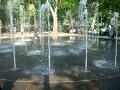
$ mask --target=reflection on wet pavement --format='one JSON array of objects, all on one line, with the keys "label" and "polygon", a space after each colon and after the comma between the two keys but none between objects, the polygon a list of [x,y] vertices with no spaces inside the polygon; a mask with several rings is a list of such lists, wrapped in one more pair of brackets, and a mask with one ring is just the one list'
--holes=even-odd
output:
[{"label": "reflection on wet pavement", "polygon": [[[96,82],[100,83],[97,85],[100,85],[104,84],[103,86],[104,88],[105,83],[101,80],[105,80],[109,85],[108,81],[110,80],[108,79],[119,78],[120,73],[119,66],[119,54],[120,50],[118,46],[118,49],[117,66],[115,66],[115,58],[114,60],[115,52],[115,40],[111,40],[101,39],[100,38],[98,46],[96,40],[96,38],[94,42],[91,42],[91,38],[89,39],[88,44],[88,68],[89,72],[83,72],[84,68],[85,60],[85,41],[79,37],[75,37],[72,41],[69,37],[60,37],[55,41],[51,39],[51,44],[50,42],[51,50],[51,56],[50,54],[51,62],[50,72],[49,70],[48,55],[48,48],[47,37],[44,37],[44,40],[40,42],[41,41],[34,41],[29,40],[25,41],[25,45],[19,44],[16,45],[16,64],[19,69],[20,67],[20,69],[16,71],[12,71],[9,69],[13,67],[13,66],[12,43],[8,48],[8,43],[4,43],[0,49],[0,78],[3,79],[7,79],[9,84],[12,80],[14,84],[15,82],[14,90],[19,87],[20,89],[17,90],[22,90],[20,86],[20,84],[24,87],[24,86],[29,90],[33,90],[29,88],[34,88],[34,90],[45,90],[49,90],[51,87],[51,90],[87,90],[88,87],[92,88],[88,90],[101,90],[101,86],[96,86]],[[49,88],[44,89],[44,85],[45,85]],[[20,82],[26,82],[26,84],[22,85],[23,83]],[[31,86],[35,86],[37,85],[36,89]],[[74,88],[79,88],[80,89],[76,89]],[[119,47],[119,43],[118,41],[118,45]],[[5,51],[8,50],[8,52]],[[108,89],[111,90],[113,89]],[[120,89],[115,89],[118,90]]]}]

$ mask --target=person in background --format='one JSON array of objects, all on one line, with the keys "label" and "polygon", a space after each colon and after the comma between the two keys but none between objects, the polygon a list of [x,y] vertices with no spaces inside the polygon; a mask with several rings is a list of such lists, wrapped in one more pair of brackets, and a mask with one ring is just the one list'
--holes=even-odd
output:
[{"label": "person in background", "polygon": [[39,37],[37,31],[34,31],[34,39],[37,40],[38,40]]}]

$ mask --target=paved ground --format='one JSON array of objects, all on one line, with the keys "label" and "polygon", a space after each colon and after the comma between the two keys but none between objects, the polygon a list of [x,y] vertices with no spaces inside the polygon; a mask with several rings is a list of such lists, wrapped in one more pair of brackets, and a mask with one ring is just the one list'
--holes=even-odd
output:
[{"label": "paved ground", "polygon": [[71,82],[61,82],[61,81],[53,83],[51,82],[49,82],[49,77],[47,76],[45,76],[45,79],[43,83],[37,82],[20,82],[14,81],[16,82],[12,81],[14,82],[5,81],[3,88],[3,89],[0,90],[120,90],[120,86],[119,85],[120,81],[120,77],[119,77],[108,79],[97,80],[87,81]]},{"label": "paved ground", "polygon": [[[119,86],[120,81],[120,77],[108,78],[107,79],[95,80],[77,81],[71,80],[71,78],[66,77],[62,76],[64,77],[60,77],[53,75],[44,75],[46,76],[42,76],[38,82],[37,82],[36,77],[32,77],[32,80],[35,80],[36,82],[27,80],[23,80],[19,79],[20,80],[11,81],[1,80],[0,83],[3,88],[0,90],[120,90],[120,84]],[[81,36],[83,35],[75,34],[69,34],[61,33],[57,35],[60,36]],[[25,33],[25,37],[32,37],[35,35],[32,33]],[[10,34],[2,34],[2,38],[10,38]],[[17,38],[21,37],[21,33],[17,33],[16,36]],[[105,36],[101,36],[98,38],[103,38],[110,39],[110,38]],[[45,36],[48,33],[44,33]],[[93,36],[96,37],[98,36]]]}]

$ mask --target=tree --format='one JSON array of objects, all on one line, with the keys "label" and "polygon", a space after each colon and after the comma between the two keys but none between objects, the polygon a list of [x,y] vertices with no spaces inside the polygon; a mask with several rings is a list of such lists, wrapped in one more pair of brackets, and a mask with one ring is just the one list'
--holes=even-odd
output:
[{"label": "tree", "polygon": [[[76,10],[79,4],[79,0],[46,0],[46,1],[50,3],[50,9],[53,19],[53,33],[58,33],[58,19],[63,19],[67,11],[71,10],[72,13],[73,11],[73,16],[76,16],[77,10]],[[36,3],[36,4],[41,1],[41,3],[45,3],[45,0],[32,0],[34,1],[31,3]],[[30,0],[25,0],[25,2],[28,8],[28,2],[29,4]]]},{"label": "tree", "polygon": [[[53,18],[53,31],[54,33],[58,33],[58,28],[57,28],[58,26],[57,21],[58,23],[58,19],[61,17],[63,19],[67,11],[71,10],[72,12],[76,12],[76,8],[79,4],[79,0],[48,0],[46,1],[50,2],[51,6],[50,8]],[[76,15],[76,13],[72,14],[75,15]],[[59,18],[58,17],[59,15]]]},{"label": "tree", "polygon": [[50,0],[52,1],[48,0],[46,1],[51,3],[50,8],[51,14],[52,12],[53,20],[53,33],[56,33],[54,34],[58,33],[58,21],[57,23],[58,19],[57,12],[58,11],[58,7],[60,0]]},{"label": "tree", "polygon": [[103,16],[103,21],[106,22],[107,21],[108,22],[112,16],[113,12],[117,12],[120,13],[120,4],[119,6],[120,0],[99,0],[99,13],[100,11],[102,18]]},{"label": "tree", "polygon": [[0,19],[3,25],[4,24],[5,24],[7,20],[6,21],[7,15],[7,11],[6,13],[7,9],[7,0],[1,0],[0,5]]}]

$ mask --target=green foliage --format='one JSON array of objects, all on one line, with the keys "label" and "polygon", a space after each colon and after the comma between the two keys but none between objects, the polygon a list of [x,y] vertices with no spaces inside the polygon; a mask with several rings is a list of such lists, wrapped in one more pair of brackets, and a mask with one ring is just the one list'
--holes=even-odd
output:
[{"label": "green foliage", "polygon": [[112,13],[115,12],[119,12],[120,14],[120,4],[119,6],[120,0],[100,0],[99,3],[100,3],[99,8],[99,12],[100,10],[101,14],[103,17],[108,19],[112,17]]},{"label": "green foliage", "polygon": [[68,33],[69,33],[69,27],[66,25],[62,25],[61,30],[61,32]]},{"label": "green foliage", "polygon": [[28,7],[28,12],[30,17],[35,15],[35,9],[36,11],[34,4],[29,4]]},{"label": "green foliage", "polygon": [[111,19],[113,12],[117,12],[120,13],[120,4],[119,6],[120,0],[87,0],[88,2],[87,7],[88,5],[89,14],[91,14],[90,18],[91,16],[92,18],[92,13],[95,13],[91,10],[95,10],[93,9],[92,8],[92,3],[98,1],[99,3],[99,13],[100,17],[102,17],[104,23],[109,21]]},{"label": "green foliage", "polygon": [[66,16],[65,16],[68,10],[69,11],[70,10],[72,14],[73,17],[77,17],[79,4],[79,0],[61,0],[60,5],[59,3],[58,16],[60,20],[64,20]]},{"label": "green foliage", "polygon": [[7,21],[6,16],[7,18],[7,0],[1,0],[0,7],[0,19],[3,24],[5,24]]},{"label": "green foliage", "polygon": [[[92,7],[93,2],[94,2],[98,1],[99,3],[99,14],[103,19],[104,22],[109,21],[111,19],[113,11],[114,12],[119,12],[120,14],[120,0],[87,0],[87,5],[89,13],[89,17],[93,17],[94,13],[94,9]],[[79,1],[81,0],[58,0],[58,3],[56,3],[56,0],[49,0],[51,4],[52,7],[54,7],[58,6],[58,11],[57,16],[58,14],[58,20],[63,21],[66,17],[66,13],[67,11],[71,11],[72,17],[73,17],[78,20],[78,15]],[[45,3],[48,0],[24,0],[25,11],[29,11],[29,14],[30,16],[34,16],[36,11],[38,11],[38,6],[41,4]],[[2,20],[2,24],[3,23],[7,22],[7,18],[6,20],[7,14],[7,4],[8,0],[1,0],[0,7],[0,19]],[[20,14],[19,7],[19,0],[12,0],[14,1],[13,12],[15,17],[18,18],[19,18],[19,12]],[[31,10],[31,6],[32,4],[32,8]]]},{"label": "green foliage", "polygon": [[100,4],[100,10],[103,11],[107,11],[105,10],[110,11],[111,10],[113,12],[119,12],[120,14],[120,4],[119,6],[120,0],[99,0]]},{"label": "green foliage", "polygon": [[29,4],[34,4],[36,8],[37,7],[40,6],[38,5],[46,2],[46,0],[24,0],[24,5],[26,10],[28,10]]}]

